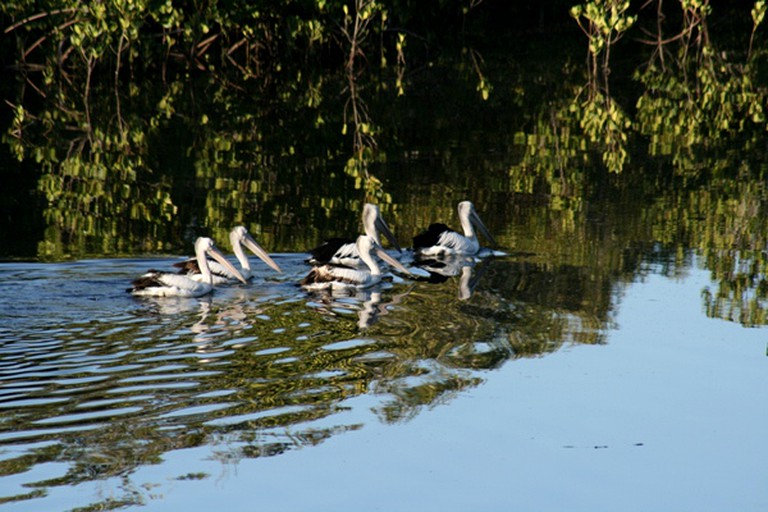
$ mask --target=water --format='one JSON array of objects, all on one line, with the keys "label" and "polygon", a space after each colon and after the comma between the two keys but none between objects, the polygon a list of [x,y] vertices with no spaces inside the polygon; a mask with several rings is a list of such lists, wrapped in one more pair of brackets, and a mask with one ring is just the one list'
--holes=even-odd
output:
[{"label": "water", "polygon": [[[637,22],[597,69],[585,62],[588,42],[567,9],[510,2],[473,2],[470,9],[448,6],[429,13],[414,5],[387,6],[389,25],[376,13],[351,73],[340,10],[261,17],[254,33],[226,42],[253,19],[219,8],[223,25],[187,23],[172,44],[141,16],[105,28],[104,37],[82,41],[89,65],[67,49],[69,29],[88,34],[92,19],[10,15],[24,21],[5,42],[21,79],[0,83],[7,104],[0,160],[0,372],[0,505],[9,510],[458,510],[767,510],[765,433],[766,333],[768,322],[768,147],[765,143],[765,48],[743,36],[755,28],[745,7],[719,7],[680,19],[673,4],[636,11]],[[307,271],[302,252],[324,237],[357,233],[364,202],[376,202],[402,245],[435,220],[456,226],[456,203],[470,199],[509,256],[467,265],[440,282],[395,281],[348,297],[306,293],[295,285]],[[136,299],[124,292],[131,279],[151,267],[169,268],[200,234],[213,237],[225,251],[231,227],[245,225],[286,271],[278,276],[254,260],[257,275],[251,286],[230,286],[202,299]],[[641,41],[663,27],[664,32],[707,36],[670,38],[654,50]],[[407,33],[406,54],[394,55],[394,38]],[[60,24],[59,38],[44,38],[46,23]]]},{"label": "water", "polygon": [[223,288],[202,299],[138,300],[123,292],[131,278],[150,267],[167,268],[175,258],[94,260],[54,264],[11,263],[0,266],[0,475],[0,494],[8,510],[60,510],[140,507],[151,510],[268,509],[299,510],[495,510],[509,507],[540,510],[655,510],[763,510],[768,504],[768,494],[761,482],[768,468],[768,451],[763,440],[768,417],[760,392],[768,383],[765,330],[707,317],[701,291],[717,286],[695,257],[673,272],[658,263],[644,263],[634,280],[613,283],[608,313],[594,315],[589,305],[573,306],[574,300],[548,297],[541,283],[572,279],[572,269],[546,270],[525,254],[487,260],[471,268],[471,282],[457,276],[438,284],[399,280],[347,298],[308,294],[295,285],[307,270],[301,254],[277,254],[284,275],[270,273],[254,258],[257,275],[252,285]]}]

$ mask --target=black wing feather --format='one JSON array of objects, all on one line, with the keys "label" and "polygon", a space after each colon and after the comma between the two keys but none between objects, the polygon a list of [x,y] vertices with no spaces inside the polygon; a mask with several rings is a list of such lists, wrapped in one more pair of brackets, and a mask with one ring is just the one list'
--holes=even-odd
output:
[{"label": "black wing feather", "polygon": [[413,237],[413,245],[414,249],[429,247],[431,247],[437,244],[441,235],[445,232],[453,231],[446,225],[442,223],[433,223],[428,228],[428,229]]},{"label": "black wing feather", "polygon": [[179,262],[173,264],[173,267],[179,268],[178,274],[187,275],[200,274],[201,272],[196,258],[190,258],[190,259]]},{"label": "black wing feather", "polygon": [[355,240],[347,238],[337,237],[324,240],[322,244],[314,248],[309,251],[312,256],[310,260],[314,263],[328,263],[340,248],[344,245],[350,243],[355,243]]},{"label": "black wing feather", "polygon": [[132,287],[126,289],[126,292],[132,292],[137,290],[141,290],[152,287],[163,286],[163,283],[158,279],[159,275],[163,274],[164,272],[158,270],[152,269],[143,275],[137,278],[132,281]]}]

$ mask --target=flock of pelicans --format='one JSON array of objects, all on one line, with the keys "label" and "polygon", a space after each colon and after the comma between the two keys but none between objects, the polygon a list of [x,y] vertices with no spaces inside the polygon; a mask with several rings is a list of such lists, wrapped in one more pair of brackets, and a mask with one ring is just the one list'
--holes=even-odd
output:
[{"label": "flock of pelicans", "polygon": [[[377,257],[391,266],[393,270],[407,276],[419,275],[414,269],[409,270],[402,262],[386,253],[382,248],[379,232],[384,235],[402,256],[403,252],[376,205],[365,204],[363,211],[363,224],[365,233],[356,239],[332,238],[310,251],[311,257],[307,261],[313,267],[301,281],[301,286],[309,290],[326,289],[367,288],[380,282],[384,278]],[[241,225],[230,232],[230,240],[235,255],[240,264],[240,269],[235,268],[209,237],[198,237],[195,243],[195,257],[175,264],[176,271],[151,270],[134,280],[127,291],[138,296],[172,297],[197,297],[210,293],[216,285],[238,281],[246,284],[253,275],[244,247],[248,249],[275,271],[282,272],[281,268]],[[458,213],[463,234],[452,230],[442,223],[431,224],[428,229],[413,238],[413,250],[408,252],[415,266],[432,264],[444,258],[477,256],[481,250],[475,227],[495,245],[495,241],[469,201],[464,201],[458,204]]]}]

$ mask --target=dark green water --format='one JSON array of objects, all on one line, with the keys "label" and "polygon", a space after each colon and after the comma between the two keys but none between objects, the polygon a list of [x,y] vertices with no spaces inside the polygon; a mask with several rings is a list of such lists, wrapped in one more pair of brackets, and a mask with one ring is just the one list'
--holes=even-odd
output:
[{"label": "dark green water", "polygon": [[356,510],[363,508],[443,510],[476,507],[493,511],[513,503],[522,508],[557,509],[564,503],[577,510],[650,509],[674,502],[683,508],[713,509],[736,504],[740,510],[759,510],[768,500],[759,480],[766,467],[762,438],[768,420],[756,389],[766,386],[765,330],[710,316],[712,298],[721,286],[690,251],[679,260],[652,251],[634,251],[635,271],[606,282],[589,267],[555,264],[556,254],[516,254],[477,263],[466,281],[460,275],[438,284],[399,280],[350,296],[311,295],[295,285],[307,271],[302,254],[275,254],[284,275],[273,274],[255,259],[256,277],[251,285],[219,288],[211,297],[199,299],[135,299],[123,291],[129,280],[149,267],[169,267],[175,258],[85,260],[61,263],[6,263],[0,266],[0,455],[0,490],[10,510],[91,510],[95,509],[206,510],[215,505],[235,510],[266,508]]},{"label": "dark green water", "polygon": [[[670,51],[663,63],[643,50],[613,64],[610,92],[592,79],[583,64],[583,39],[532,37],[506,50],[429,55],[411,60],[405,96],[398,96],[388,73],[360,75],[356,105],[366,107],[366,123],[349,122],[349,85],[342,73],[290,64],[267,86],[228,83],[224,74],[171,75],[162,81],[136,74],[116,88],[112,80],[93,81],[89,102],[82,101],[82,81],[61,85],[61,102],[30,100],[22,131],[7,138],[0,154],[0,259],[0,500],[9,510],[254,510],[663,510],[764,510],[768,504],[764,434],[768,421],[759,390],[766,388],[768,159],[762,45],[748,67],[742,53],[721,51],[717,37],[688,61]],[[376,202],[403,247],[434,220],[458,227],[456,204],[470,199],[507,256],[479,261],[439,284],[401,279],[351,296],[310,295],[296,285],[307,272],[305,251],[327,236],[358,234],[363,203]],[[257,278],[249,286],[228,286],[203,299],[137,300],[124,292],[132,278],[153,267],[166,268],[190,251],[195,236],[210,235],[228,252],[227,232],[243,223],[286,272],[274,275],[253,258]],[[472,60],[479,58],[492,89],[485,101]]]}]

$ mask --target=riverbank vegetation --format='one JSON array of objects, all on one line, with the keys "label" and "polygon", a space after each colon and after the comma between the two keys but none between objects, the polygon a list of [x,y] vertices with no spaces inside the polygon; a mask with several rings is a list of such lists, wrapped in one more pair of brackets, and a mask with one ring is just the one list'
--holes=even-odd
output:
[{"label": "riverbank vegetation", "polygon": [[[75,256],[183,252],[190,237],[202,231],[223,240],[233,224],[243,223],[274,251],[303,251],[325,235],[356,231],[362,202],[376,201],[404,241],[437,217],[452,219],[454,203],[469,196],[497,217],[491,220],[506,243],[568,265],[593,267],[598,261],[611,262],[602,272],[623,272],[628,246],[662,244],[676,258],[683,247],[697,248],[729,285],[711,296],[712,312],[745,298],[739,311],[760,310],[765,262],[757,256],[768,243],[768,230],[754,220],[766,214],[766,124],[768,61],[764,1],[662,0],[594,0],[527,3],[480,0],[418,2],[403,0],[311,0],[236,2],[17,0],[0,5],[3,22],[0,58],[8,79],[2,82],[0,172],[3,176],[2,256],[55,260]],[[609,234],[589,224],[609,210],[634,219]],[[735,249],[754,263],[745,277],[729,251]],[[551,245],[553,240],[570,240],[567,256]],[[523,219],[518,204],[535,204]]]}]

